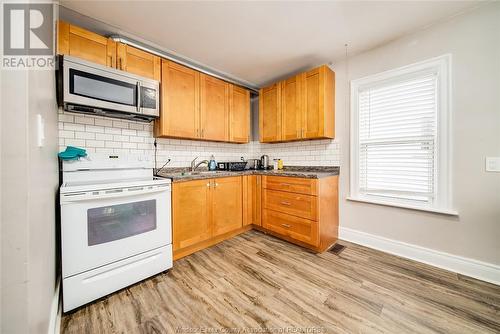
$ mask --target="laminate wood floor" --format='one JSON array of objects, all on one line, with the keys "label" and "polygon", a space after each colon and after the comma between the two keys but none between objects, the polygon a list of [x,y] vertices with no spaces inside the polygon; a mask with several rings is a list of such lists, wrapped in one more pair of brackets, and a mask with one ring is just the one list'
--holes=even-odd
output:
[{"label": "laminate wood floor", "polygon": [[257,231],[251,231],[177,261],[172,269],[63,316],[62,333],[202,333],[251,333],[296,333],[302,330],[306,333],[500,333],[500,287],[423,264],[346,242],[340,241],[347,248],[338,255],[328,252],[318,255]]}]

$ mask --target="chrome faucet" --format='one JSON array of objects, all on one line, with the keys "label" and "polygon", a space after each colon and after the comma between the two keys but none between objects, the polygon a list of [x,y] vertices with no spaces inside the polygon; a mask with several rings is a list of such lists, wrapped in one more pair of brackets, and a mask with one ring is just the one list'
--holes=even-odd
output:
[{"label": "chrome faucet", "polygon": [[191,172],[194,172],[200,165],[205,163],[208,167],[209,161],[207,160],[203,160],[196,164],[196,159],[197,161],[198,157],[195,157],[191,162]]}]

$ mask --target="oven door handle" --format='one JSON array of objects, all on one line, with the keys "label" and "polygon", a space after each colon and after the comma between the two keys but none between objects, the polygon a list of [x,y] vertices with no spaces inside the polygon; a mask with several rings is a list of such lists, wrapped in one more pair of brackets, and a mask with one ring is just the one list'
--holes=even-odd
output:
[{"label": "oven door handle", "polygon": [[122,189],[114,189],[79,192],[63,194],[61,194],[60,199],[60,204],[66,204],[78,202],[95,200],[104,199],[108,199],[126,197],[155,193],[163,192],[167,191],[170,192],[170,185],[168,184],[164,186],[157,186],[154,188],[150,189],[147,187],[134,187]]}]

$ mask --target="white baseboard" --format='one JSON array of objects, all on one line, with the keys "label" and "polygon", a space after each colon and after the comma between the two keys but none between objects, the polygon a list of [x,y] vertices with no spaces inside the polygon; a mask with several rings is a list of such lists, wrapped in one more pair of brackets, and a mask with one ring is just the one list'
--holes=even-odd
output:
[{"label": "white baseboard", "polygon": [[60,288],[61,284],[60,279],[57,279],[56,287],[53,298],[51,306],[49,323],[48,330],[48,334],[60,334],[61,314],[62,308],[60,302]]},{"label": "white baseboard", "polygon": [[339,239],[345,240],[351,242],[399,256],[417,261],[441,268],[495,284],[500,285],[500,266],[480,261],[454,255],[411,244],[406,243],[363,232],[343,227],[339,227]]}]

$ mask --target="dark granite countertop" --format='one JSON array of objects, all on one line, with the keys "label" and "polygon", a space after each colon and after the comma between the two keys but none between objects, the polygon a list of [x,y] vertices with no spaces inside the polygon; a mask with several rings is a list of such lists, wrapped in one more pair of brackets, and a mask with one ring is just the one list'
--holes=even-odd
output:
[{"label": "dark granite countertop", "polygon": [[316,179],[330,176],[339,175],[340,167],[336,166],[286,166],[281,170],[256,170],[234,171],[209,171],[206,169],[198,169],[195,173],[191,173],[187,167],[181,168],[166,168],[160,171],[158,176],[172,179],[172,182],[178,182],[212,178],[247,175],[265,175],[278,176],[295,177]]}]

